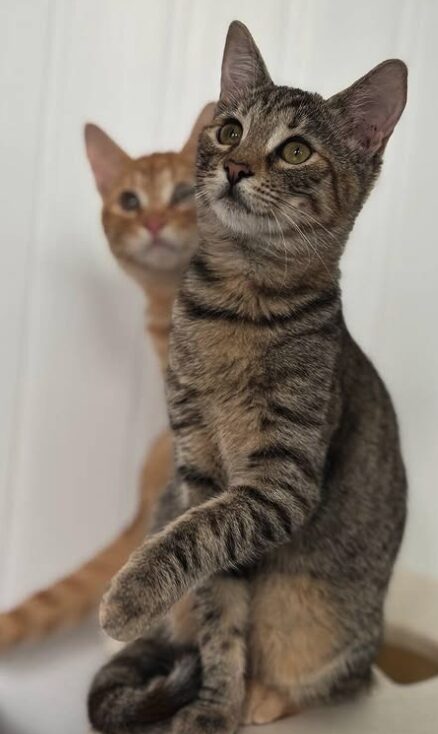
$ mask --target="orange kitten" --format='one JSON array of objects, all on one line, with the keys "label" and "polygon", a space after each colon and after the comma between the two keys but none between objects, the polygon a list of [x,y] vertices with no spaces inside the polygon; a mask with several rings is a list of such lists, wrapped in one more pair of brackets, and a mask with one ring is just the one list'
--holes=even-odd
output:
[{"label": "orange kitten", "polygon": [[167,359],[167,341],[170,324],[171,307],[179,285],[181,275],[197,245],[197,232],[194,202],[194,167],[198,137],[201,130],[212,118],[215,104],[208,104],[201,112],[186,143],[180,152],[156,153],[136,159],[131,158],[97,126],[88,123],[85,131],[87,153],[103,203],[102,222],[112,252],[123,269],[140,284],[148,299],[147,326],[164,367]]},{"label": "orange kitten", "polygon": [[[147,326],[164,368],[167,358],[167,344],[172,303],[183,271],[197,243],[197,235],[193,194],[194,166],[198,136],[203,126],[210,121],[215,107],[212,103],[202,110],[186,143],[180,153],[156,153],[133,160],[95,125],[87,125],[85,131],[87,152],[103,202],[102,221],[111,249],[121,266],[141,285],[148,299]],[[172,457],[171,435],[167,430],[154,442],[141,472],[139,508],[132,522],[113,542],[76,571],[46,589],[34,594],[10,611],[0,615],[0,650],[23,640],[39,638],[60,627],[77,622],[98,603],[109,580],[124,563],[132,551],[144,537],[155,501],[169,480]]]}]

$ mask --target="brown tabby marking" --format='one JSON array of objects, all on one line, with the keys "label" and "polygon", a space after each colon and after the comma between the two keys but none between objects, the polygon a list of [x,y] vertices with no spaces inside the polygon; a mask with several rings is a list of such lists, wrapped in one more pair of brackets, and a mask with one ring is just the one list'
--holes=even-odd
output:
[{"label": "brown tabby marking", "polygon": [[196,641],[197,633],[196,617],[193,612],[193,604],[194,600],[193,596],[190,592],[174,605],[171,614],[171,620],[172,635],[174,639],[183,644],[191,644]]}]

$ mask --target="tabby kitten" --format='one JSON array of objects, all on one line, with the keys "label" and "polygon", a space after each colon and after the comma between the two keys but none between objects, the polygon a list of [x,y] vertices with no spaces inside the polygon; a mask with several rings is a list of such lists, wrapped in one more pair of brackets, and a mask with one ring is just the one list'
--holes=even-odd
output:
[{"label": "tabby kitten", "polygon": [[[181,152],[157,153],[136,160],[129,157],[96,125],[87,125],[85,131],[87,153],[103,200],[102,219],[111,249],[120,264],[142,287],[148,300],[147,327],[163,367],[167,361],[168,337],[172,304],[184,269],[197,243],[196,213],[193,194],[197,140],[202,127],[211,120],[215,105],[209,104],[203,108]],[[37,639],[60,627],[77,623],[97,604],[110,578],[124,563],[133,549],[143,540],[155,501],[167,483],[172,465],[172,444],[170,434],[166,431],[153,444],[142,470],[138,511],[132,521],[113,542],[82,566],[49,587],[33,594],[13,609],[0,614],[0,651],[27,639]]]},{"label": "tabby kitten", "polygon": [[395,414],[384,384],[350,335],[343,320],[339,284],[339,260],[352,226],[380,171],[383,152],[406,102],[406,66],[396,59],[382,63],[349,88],[325,101],[321,96],[273,84],[250,33],[237,21],[229,29],[222,66],[221,95],[214,121],[200,137],[197,174],[200,245],[186,273],[174,310],[168,377],[169,412],[176,442],[176,477],[171,491],[179,499],[181,515],[139,548],[112,582],[101,606],[101,624],[113,638],[131,640],[152,631],[129,647],[97,674],[88,700],[92,724],[104,732],[151,731],[146,725],[167,719],[158,730],[189,734],[236,732],[239,722],[264,723],[314,704],[330,702],[355,694],[370,685],[372,664],[381,641],[384,597],[403,532],[406,507],[406,483]]}]

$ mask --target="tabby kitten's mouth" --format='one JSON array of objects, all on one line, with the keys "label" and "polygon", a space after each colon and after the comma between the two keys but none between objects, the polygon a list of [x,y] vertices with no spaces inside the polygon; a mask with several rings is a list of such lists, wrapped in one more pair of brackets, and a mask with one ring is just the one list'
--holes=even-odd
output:
[{"label": "tabby kitten's mouth", "polygon": [[217,198],[219,202],[223,203],[227,208],[234,211],[243,209],[247,214],[255,215],[255,213],[248,203],[245,200],[240,190],[236,187],[226,186]]}]

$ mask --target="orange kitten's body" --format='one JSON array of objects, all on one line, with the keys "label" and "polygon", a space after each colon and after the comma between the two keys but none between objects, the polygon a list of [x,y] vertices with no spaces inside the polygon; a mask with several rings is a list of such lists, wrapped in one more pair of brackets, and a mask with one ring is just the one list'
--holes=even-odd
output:
[{"label": "orange kitten's body", "polygon": [[[136,159],[129,158],[102,130],[93,125],[86,125],[87,154],[103,201],[102,222],[112,252],[119,264],[142,288],[146,297],[146,327],[163,369],[166,365],[172,305],[179,285],[181,275],[197,245],[197,232],[193,193],[195,152],[199,132],[212,115],[213,105],[207,105],[201,113],[184,148],[178,153],[156,153]],[[141,473],[139,491],[139,507],[133,520],[110,545],[77,570],[50,587],[31,596],[16,608],[0,615],[0,650],[23,640],[39,638],[60,627],[77,622],[98,603],[109,580],[125,562],[146,533],[154,504],[167,483],[170,475],[172,452],[170,432],[166,431],[153,444]],[[139,205],[136,209],[124,210],[119,197],[127,192],[136,195]]]},{"label": "orange kitten's body", "polygon": [[[120,266],[140,285],[146,296],[146,325],[163,368],[166,364],[171,309],[179,284],[181,274],[197,244],[197,233],[193,194],[193,149],[184,150],[180,153],[157,153],[134,160],[121,161],[122,174],[110,191],[100,187],[103,199],[102,222],[110,247]],[[119,201],[121,195],[126,192],[135,193],[141,204],[141,209],[127,212],[121,208]],[[179,203],[171,205],[172,193],[180,186],[185,187],[186,196]],[[156,233],[148,229],[152,221],[152,227],[160,227]],[[87,136],[97,133],[89,126]]]}]

